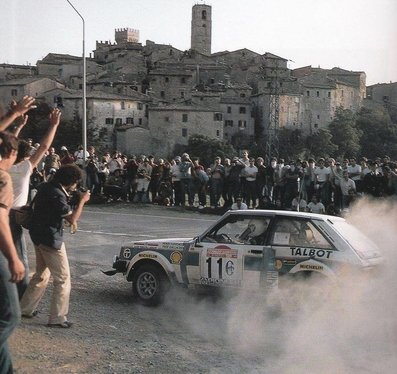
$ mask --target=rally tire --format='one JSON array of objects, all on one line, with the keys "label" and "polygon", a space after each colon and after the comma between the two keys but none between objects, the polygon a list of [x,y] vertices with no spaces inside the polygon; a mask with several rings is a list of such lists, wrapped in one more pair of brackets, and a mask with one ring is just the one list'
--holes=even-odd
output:
[{"label": "rally tire", "polygon": [[133,294],[141,304],[148,306],[157,306],[163,302],[165,294],[169,288],[169,281],[163,270],[157,266],[150,264],[144,264],[134,272],[132,282]]}]

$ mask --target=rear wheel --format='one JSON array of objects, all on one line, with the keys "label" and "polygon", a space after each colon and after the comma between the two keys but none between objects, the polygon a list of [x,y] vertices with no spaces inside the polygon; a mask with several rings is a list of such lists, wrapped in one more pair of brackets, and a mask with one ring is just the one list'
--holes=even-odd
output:
[{"label": "rear wheel", "polygon": [[134,273],[132,281],[132,285],[134,294],[142,304],[149,306],[155,306],[160,304],[164,301],[164,296],[169,287],[169,281],[165,273],[159,268],[153,265],[149,264],[145,264],[138,268]]}]

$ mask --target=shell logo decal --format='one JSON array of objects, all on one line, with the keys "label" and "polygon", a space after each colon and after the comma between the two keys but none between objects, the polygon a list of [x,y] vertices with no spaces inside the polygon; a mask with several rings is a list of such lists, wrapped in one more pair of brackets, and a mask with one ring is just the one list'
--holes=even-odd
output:
[{"label": "shell logo decal", "polygon": [[283,265],[281,260],[276,260],[275,264],[275,268],[278,270],[279,270],[281,269]]},{"label": "shell logo decal", "polygon": [[172,264],[180,264],[181,260],[182,260],[182,256],[181,252],[177,251],[175,251],[171,253],[170,258]]}]

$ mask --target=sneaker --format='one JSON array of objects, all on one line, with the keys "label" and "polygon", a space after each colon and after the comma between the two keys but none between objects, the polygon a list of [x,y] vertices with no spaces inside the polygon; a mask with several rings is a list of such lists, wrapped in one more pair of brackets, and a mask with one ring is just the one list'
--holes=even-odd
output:
[{"label": "sneaker", "polygon": [[31,314],[22,314],[21,316],[24,318],[32,318],[38,315],[39,311],[38,310],[34,310]]}]

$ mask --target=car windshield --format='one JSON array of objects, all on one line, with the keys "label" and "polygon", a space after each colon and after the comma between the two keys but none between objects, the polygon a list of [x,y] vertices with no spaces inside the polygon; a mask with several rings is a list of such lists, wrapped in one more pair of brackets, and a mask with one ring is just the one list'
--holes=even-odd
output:
[{"label": "car windshield", "polygon": [[354,226],[345,221],[333,220],[333,226],[340,234],[353,248],[359,256],[363,259],[368,259],[381,256],[378,248],[375,243],[374,243],[358,229]]}]

